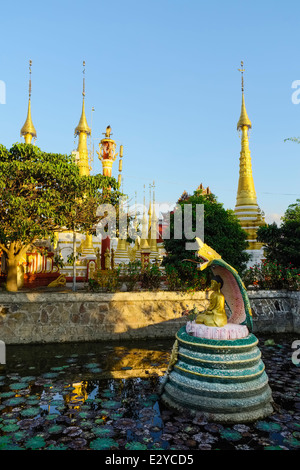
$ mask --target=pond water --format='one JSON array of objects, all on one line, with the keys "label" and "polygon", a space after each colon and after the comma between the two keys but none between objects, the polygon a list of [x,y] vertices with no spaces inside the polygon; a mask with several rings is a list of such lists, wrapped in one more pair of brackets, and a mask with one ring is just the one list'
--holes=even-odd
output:
[{"label": "pond water", "polygon": [[24,449],[55,450],[86,450],[90,449],[109,450],[155,450],[240,449],[244,450],[279,449],[293,450],[300,449],[300,367],[292,362],[292,343],[298,337],[286,335],[258,337],[276,408],[270,417],[250,424],[225,425],[210,423],[200,416],[195,419],[166,409],[159,401],[159,386],[167,367],[174,340],[162,340],[128,343],[85,343],[53,345],[6,346],[6,366],[0,366],[0,450]]}]

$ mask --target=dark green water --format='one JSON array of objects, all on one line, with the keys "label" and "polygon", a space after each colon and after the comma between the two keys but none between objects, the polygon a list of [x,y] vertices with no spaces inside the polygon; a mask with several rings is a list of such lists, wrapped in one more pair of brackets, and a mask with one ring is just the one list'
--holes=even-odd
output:
[{"label": "dark green water", "polygon": [[[266,419],[249,424],[225,425],[209,423],[201,416],[195,419],[168,410],[160,403],[158,392],[163,373],[167,367],[173,340],[163,340],[127,343],[86,343],[53,345],[6,346],[6,366],[0,366],[0,450],[19,449],[51,449],[74,450],[101,449],[106,450],[172,449],[176,450],[217,449],[243,449],[248,450],[275,449],[300,450],[300,367],[292,362],[292,342],[300,338],[294,336],[268,337],[259,337],[259,343],[276,406],[273,414]],[[268,339],[273,339],[275,344],[268,346]]]}]

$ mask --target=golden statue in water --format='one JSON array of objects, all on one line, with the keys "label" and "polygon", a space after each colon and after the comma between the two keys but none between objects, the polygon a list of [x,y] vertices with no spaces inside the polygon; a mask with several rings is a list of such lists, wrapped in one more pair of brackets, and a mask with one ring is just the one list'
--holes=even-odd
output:
[{"label": "golden statue in water", "polygon": [[195,322],[199,324],[199,323],[203,323],[207,326],[222,327],[227,324],[227,316],[225,310],[225,300],[224,295],[220,292],[221,287],[221,283],[216,280],[212,280],[210,288],[214,291],[213,292],[210,298],[210,302],[208,308],[204,311],[197,315]]}]

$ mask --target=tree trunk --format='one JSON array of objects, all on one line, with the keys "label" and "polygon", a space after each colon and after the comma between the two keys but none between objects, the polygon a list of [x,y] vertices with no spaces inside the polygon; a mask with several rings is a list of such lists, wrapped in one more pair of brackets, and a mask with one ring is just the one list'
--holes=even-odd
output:
[{"label": "tree trunk", "polygon": [[7,260],[8,268],[7,278],[6,283],[6,287],[7,291],[12,292],[17,292],[18,290],[18,258],[15,256],[9,256]]}]

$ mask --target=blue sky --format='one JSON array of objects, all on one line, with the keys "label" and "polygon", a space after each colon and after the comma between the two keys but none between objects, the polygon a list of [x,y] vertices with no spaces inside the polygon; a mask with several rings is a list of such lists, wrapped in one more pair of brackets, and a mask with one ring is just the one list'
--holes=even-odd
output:
[{"label": "blue sky", "polygon": [[[77,145],[73,137],[81,113],[82,87],[82,61],[86,60],[86,115],[91,125],[91,109],[94,105],[92,127],[95,149],[93,172],[101,172],[101,165],[97,157],[98,143],[107,125],[111,125],[115,140],[124,146],[123,171],[125,193],[142,201],[144,184],[148,200],[150,182],[155,181],[157,202],[176,202],[183,191],[192,192],[201,183],[211,188],[225,208],[234,208],[238,181],[240,139],[236,127],[241,107],[240,60],[245,64],[245,95],[247,111],[252,123],[250,142],[254,180],[259,204],[268,221],[277,220],[300,195],[300,145],[283,139],[300,136],[300,104],[292,103],[292,83],[300,78],[300,4],[296,1],[254,1],[247,3],[238,1],[164,0],[57,1],[48,2],[11,2],[1,6],[1,57],[0,80],[6,84],[6,104],[0,104],[0,142],[9,147],[20,139],[19,132],[26,118],[28,94],[28,60],[32,59],[32,117],[38,136],[36,144],[45,151],[70,153]],[[118,174],[116,161],[114,165],[114,177]]]}]

